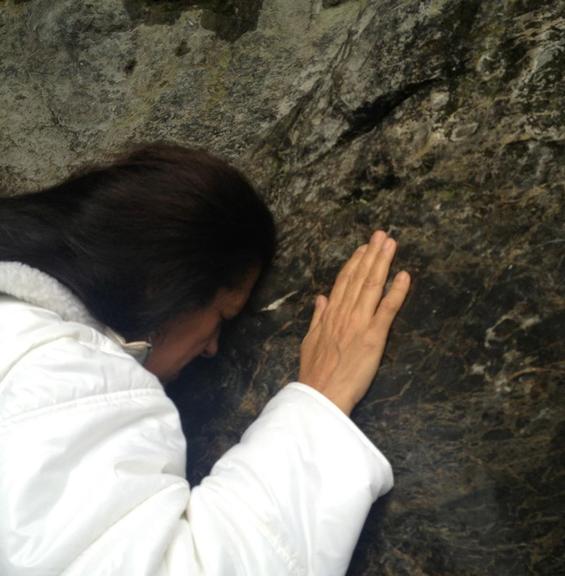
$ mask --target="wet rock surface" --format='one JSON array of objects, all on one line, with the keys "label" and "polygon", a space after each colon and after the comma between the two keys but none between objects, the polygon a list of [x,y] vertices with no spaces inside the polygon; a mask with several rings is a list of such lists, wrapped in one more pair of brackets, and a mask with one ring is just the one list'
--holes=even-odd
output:
[{"label": "wet rock surface", "polygon": [[274,393],[298,375],[298,346],[308,327],[316,293],[328,294],[338,271],[352,251],[380,227],[400,242],[391,275],[404,268],[412,274],[412,290],[396,320],[375,382],[351,417],[391,461],[396,487],[372,508],[347,574],[354,575],[556,575],[565,572],[565,532],[563,525],[565,479],[564,324],[564,117],[565,23],[559,1],[510,0],[494,4],[475,1],[236,1],[224,3],[225,13],[214,2],[52,1],[0,2],[0,186],[17,193],[59,179],[73,166],[132,140],[167,139],[206,146],[242,167],[269,201],[279,223],[280,249],[268,282],[252,298],[244,314],[226,326],[217,358],[195,360],[167,390],[179,406],[188,440],[188,478],[197,484],[226,449],[235,443]]}]

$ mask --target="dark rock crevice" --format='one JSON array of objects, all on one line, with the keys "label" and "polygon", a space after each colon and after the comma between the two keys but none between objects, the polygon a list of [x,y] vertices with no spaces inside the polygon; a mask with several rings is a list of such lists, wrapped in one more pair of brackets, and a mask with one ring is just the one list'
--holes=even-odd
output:
[{"label": "dark rock crevice", "polygon": [[345,115],[349,123],[349,127],[340,135],[336,142],[336,145],[342,145],[350,142],[362,134],[369,132],[377,126],[387,117],[394,112],[396,108],[409,98],[442,81],[443,80],[433,78],[409,84],[395,91],[379,96],[372,102],[351,112],[346,111]]},{"label": "dark rock crevice", "polygon": [[185,10],[199,8],[203,10],[200,22],[203,28],[216,32],[219,38],[233,43],[245,32],[256,29],[258,17],[264,0],[123,0],[125,8],[135,26],[141,23],[148,25],[165,24],[174,24]]}]

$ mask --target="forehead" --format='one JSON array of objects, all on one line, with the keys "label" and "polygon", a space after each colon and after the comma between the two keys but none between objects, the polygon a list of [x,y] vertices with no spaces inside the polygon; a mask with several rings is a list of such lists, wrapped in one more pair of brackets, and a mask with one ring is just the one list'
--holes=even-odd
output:
[{"label": "forehead", "polygon": [[247,301],[259,274],[259,269],[254,269],[245,279],[242,285],[233,290],[229,290],[223,289],[219,291],[216,300],[218,307],[225,312],[237,314]]}]

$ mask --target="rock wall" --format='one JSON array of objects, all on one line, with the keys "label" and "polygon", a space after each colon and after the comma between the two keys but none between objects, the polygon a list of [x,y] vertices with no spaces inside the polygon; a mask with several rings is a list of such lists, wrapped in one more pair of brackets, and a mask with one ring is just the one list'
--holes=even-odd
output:
[{"label": "rock wall", "polygon": [[308,327],[315,293],[329,293],[337,272],[356,246],[366,241],[374,229],[384,228],[400,243],[391,273],[407,268],[413,279],[410,295],[396,320],[375,382],[351,417],[389,458],[395,473],[395,488],[372,508],[347,575],[554,575],[565,573],[564,491],[565,487],[564,314],[564,25],[562,1],[506,0],[490,3],[473,0],[267,0],[193,1],[105,0],[0,1],[0,185],[15,193],[56,181],[75,165],[130,141],[163,139],[206,146],[244,169],[269,201],[279,224],[281,247],[270,279],[245,312],[222,336],[222,352],[216,359],[194,361],[168,389],[181,410],[188,439],[188,478],[196,484],[250,424],[273,393],[298,375],[298,346]]}]

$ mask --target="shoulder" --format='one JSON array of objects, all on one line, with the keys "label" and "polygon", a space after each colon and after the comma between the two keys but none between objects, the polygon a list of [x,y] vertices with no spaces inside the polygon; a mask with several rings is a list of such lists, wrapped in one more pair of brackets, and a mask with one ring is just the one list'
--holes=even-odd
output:
[{"label": "shoulder", "polygon": [[[126,566],[125,573],[134,573],[141,564],[156,565],[163,553],[163,546],[186,506],[190,489],[185,478],[186,444],[178,412],[157,379],[115,343],[87,325],[66,321],[51,311],[0,297],[0,479],[0,573],[5,566],[10,573],[25,571],[33,564],[36,574],[95,573],[99,566]],[[131,542],[145,542],[141,551]]]},{"label": "shoulder", "polygon": [[0,297],[0,311],[4,320],[0,329],[0,421],[29,412],[74,402],[117,399],[133,401],[141,396],[165,401],[166,396],[159,380],[117,344],[92,327],[82,323],[65,321],[51,311],[7,297]]}]

